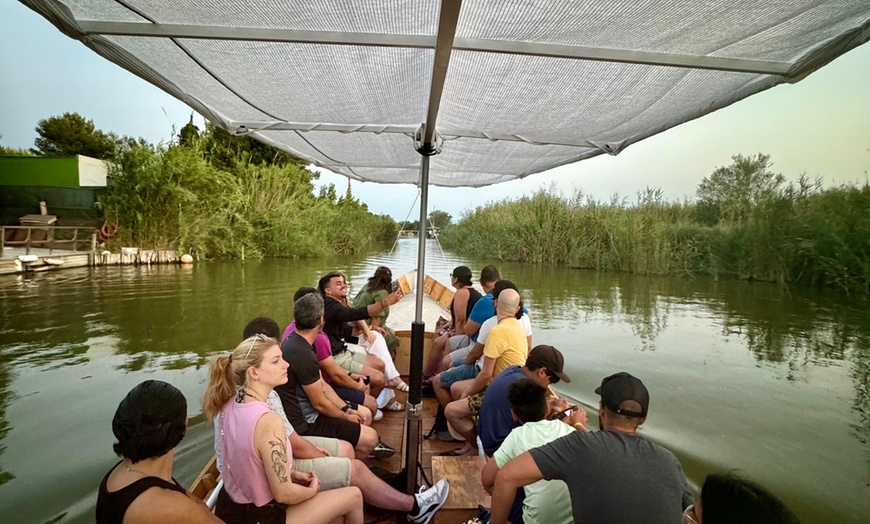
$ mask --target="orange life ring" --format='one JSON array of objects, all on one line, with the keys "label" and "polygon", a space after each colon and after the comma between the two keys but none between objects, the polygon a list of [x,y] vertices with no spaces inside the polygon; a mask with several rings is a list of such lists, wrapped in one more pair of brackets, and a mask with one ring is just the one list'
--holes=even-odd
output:
[{"label": "orange life ring", "polygon": [[114,223],[110,226],[104,222],[104,225],[100,228],[100,232],[101,236],[105,239],[113,238],[117,235],[119,227],[118,223]]}]

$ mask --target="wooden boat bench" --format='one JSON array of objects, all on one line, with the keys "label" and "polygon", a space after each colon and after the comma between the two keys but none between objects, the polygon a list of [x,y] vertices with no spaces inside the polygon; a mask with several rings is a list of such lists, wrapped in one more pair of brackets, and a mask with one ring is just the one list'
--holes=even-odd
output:
[{"label": "wooden boat bench", "polygon": [[436,482],[442,478],[447,478],[450,483],[450,489],[447,501],[435,515],[433,519],[434,524],[461,524],[477,516],[477,510],[479,505],[491,508],[491,497],[484,492],[480,480],[480,473],[485,463],[485,459],[479,456],[467,457],[449,457],[433,456],[432,461],[432,482]]}]

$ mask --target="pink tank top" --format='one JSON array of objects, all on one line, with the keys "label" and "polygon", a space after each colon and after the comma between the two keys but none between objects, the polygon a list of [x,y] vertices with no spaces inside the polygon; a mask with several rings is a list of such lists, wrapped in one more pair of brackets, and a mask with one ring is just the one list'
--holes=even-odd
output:
[{"label": "pink tank top", "polygon": [[[266,403],[253,401],[241,404],[231,399],[221,412],[219,419],[219,428],[221,436],[222,475],[224,480],[224,488],[233,500],[238,503],[252,503],[259,507],[268,503],[274,499],[263,463],[254,447],[253,438],[256,424],[261,416],[271,411]],[[288,466],[292,466],[292,454],[289,438],[286,445]],[[290,469],[285,472],[289,478]]]}]

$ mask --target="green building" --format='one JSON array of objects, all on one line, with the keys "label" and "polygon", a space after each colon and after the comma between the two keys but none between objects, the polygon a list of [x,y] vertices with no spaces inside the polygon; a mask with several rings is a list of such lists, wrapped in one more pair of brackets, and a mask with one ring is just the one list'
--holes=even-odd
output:
[{"label": "green building", "polygon": [[58,226],[100,226],[103,222],[101,213],[96,206],[97,198],[107,185],[107,163],[97,159],[79,155],[72,157],[50,157],[0,156],[0,225],[18,225],[20,216],[40,213],[40,201],[46,201],[49,215],[56,215]]}]

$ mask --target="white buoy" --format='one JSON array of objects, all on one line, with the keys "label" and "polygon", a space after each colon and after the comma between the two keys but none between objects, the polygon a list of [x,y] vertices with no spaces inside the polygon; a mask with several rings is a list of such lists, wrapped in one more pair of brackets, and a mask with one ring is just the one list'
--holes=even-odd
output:
[{"label": "white buoy", "polygon": [[192,264],[193,262],[193,257],[189,254],[185,254],[181,256],[180,260],[182,264]]}]

